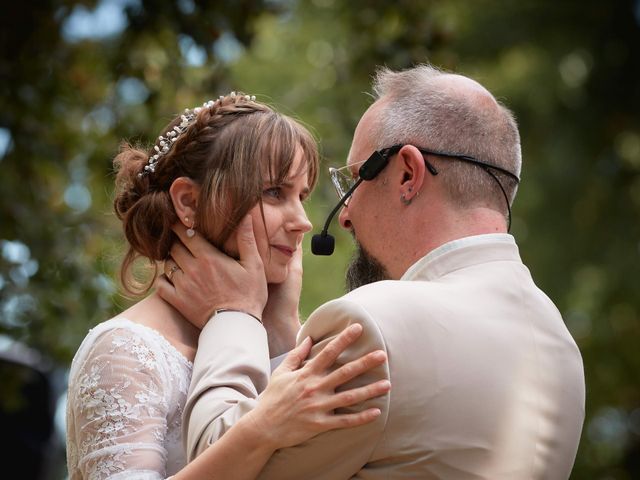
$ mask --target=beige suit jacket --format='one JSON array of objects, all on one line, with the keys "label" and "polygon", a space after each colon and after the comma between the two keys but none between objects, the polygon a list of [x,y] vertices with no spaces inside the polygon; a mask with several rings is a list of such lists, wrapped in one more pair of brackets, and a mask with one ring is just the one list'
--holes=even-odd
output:
[{"label": "beige suit jacket", "polygon": [[[303,326],[299,339],[309,335],[317,342],[314,353],[348,325],[357,322],[365,326],[362,338],[340,358],[341,364],[373,349],[385,349],[390,362],[348,386],[386,378],[392,382],[391,393],[365,403],[382,409],[382,415],[375,422],[356,428],[327,432],[293,448],[278,450],[260,475],[265,479],[494,479],[568,479],[574,461],[583,422],[585,389],[581,356],[556,307],[536,285],[520,259],[517,247],[510,235],[483,235],[453,242],[435,250],[412,266],[399,281],[384,281],[365,286],[318,308]],[[196,456],[252,407],[269,378],[269,363],[265,330],[252,318],[236,312],[217,315],[203,330],[195,362],[191,390],[187,400],[184,425],[189,458]]]}]

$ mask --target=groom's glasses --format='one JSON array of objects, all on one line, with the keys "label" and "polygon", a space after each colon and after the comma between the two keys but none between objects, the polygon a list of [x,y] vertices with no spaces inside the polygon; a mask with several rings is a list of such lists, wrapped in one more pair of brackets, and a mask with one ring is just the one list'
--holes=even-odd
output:
[{"label": "groom's glasses", "polygon": [[[359,172],[359,176],[353,177],[350,170],[352,167],[366,163],[372,160],[374,164],[382,158],[385,162],[377,173],[372,177],[368,179],[362,178],[366,180],[371,180],[384,169],[389,159],[399,151],[404,145],[399,144],[376,151],[366,160],[338,168],[329,167],[329,171],[330,177],[339,198],[343,198],[354,186],[363,175]],[[435,176],[439,173],[434,166],[425,158],[424,161],[430,173]],[[347,205],[349,197],[348,196],[343,205]],[[416,147],[423,153],[423,149]]]},{"label": "groom's glasses", "polygon": [[[367,160],[339,168],[329,168],[329,174],[342,205],[347,205],[352,194],[362,180],[372,180],[384,169],[391,157],[397,153],[405,144],[398,144],[374,152]],[[510,229],[511,219],[510,204],[505,190],[500,181],[492,170],[499,172],[508,176],[519,183],[519,178],[511,172],[499,166],[479,160],[471,156],[431,150],[415,146],[424,155],[432,155],[450,158],[479,166],[495,180],[504,196],[508,211],[508,224]],[[425,157],[424,161],[428,170],[433,176],[438,175],[438,171]],[[350,168],[362,164],[356,177],[350,175]]]},{"label": "groom's glasses", "polygon": [[[360,162],[341,168],[330,168],[329,173],[340,200],[328,216],[321,233],[313,236],[312,241],[312,252],[317,255],[332,255],[334,248],[334,238],[327,232],[332,219],[341,207],[348,204],[349,199],[357,187],[364,181],[374,180],[380,172],[385,168],[392,156],[398,152],[405,144],[398,144],[375,151],[366,161]],[[508,229],[510,229],[511,221],[511,211],[508,197],[501,182],[493,170],[508,176],[519,184],[519,179],[517,175],[503,168],[467,155],[429,150],[421,147],[415,147],[424,155],[432,155],[450,158],[472,164],[480,167],[496,181],[505,199],[508,211]],[[344,171],[360,164],[358,176],[348,176]],[[438,175],[438,171],[425,157],[424,160],[427,168],[432,175]]]}]

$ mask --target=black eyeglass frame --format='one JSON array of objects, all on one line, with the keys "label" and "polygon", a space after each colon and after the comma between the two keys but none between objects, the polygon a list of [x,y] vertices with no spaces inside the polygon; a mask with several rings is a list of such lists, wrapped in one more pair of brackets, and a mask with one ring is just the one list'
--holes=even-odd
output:
[{"label": "black eyeglass frame", "polygon": [[[322,231],[325,236],[330,223],[334,215],[345,203],[351,196],[357,187],[364,181],[370,181],[376,178],[384,169],[388,164],[392,156],[399,152],[406,144],[396,144],[373,152],[369,158],[360,166],[358,173],[358,179],[355,183],[344,195],[336,206],[329,215]],[[461,161],[479,166],[495,180],[504,196],[508,211],[508,231],[510,230],[511,222],[511,212],[510,203],[505,190],[497,176],[492,170],[499,172],[513,179],[519,185],[520,179],[517,175],[502,167],[480,160],[468,155],[446,152],[431,150],[413,145],[424,155],[432,155],[452,158]],[[425,164],[429,172],[434,176],[438,175],[438,170],[424,157]]]}]

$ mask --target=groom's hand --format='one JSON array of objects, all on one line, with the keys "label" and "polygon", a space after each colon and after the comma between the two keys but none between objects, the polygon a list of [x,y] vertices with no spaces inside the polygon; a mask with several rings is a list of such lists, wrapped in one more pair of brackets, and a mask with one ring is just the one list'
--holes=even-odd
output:
[{"label": "groom's hand", "polygon": [[289,351],[295,347],[297,333],[300,328],[299,309],[299,304],[302,286],[302,276],[303,272],[302,259],[302,241],[297,244],[293,257],[288,266],[288,273],[284,282],[277,284],[268,284],[268,299],[262,317],[268,336],[270,356],[273,358]]},{"label": "groom's hand", "polygon": [[217,310],[224,309],[242,311],[261,319],[267,299],[267,286],[263,263],[258,251],[254,235],[251,218],[248,214],[240,223],[237,236],[238,242],[239,260],[235,260],[217,249],[199,234],[189,238],[183,225],[175,225],[174,230],[180,240],[171,248],[171,256],[176,265],[171,268],[171,283],[165,276],[159,277],[156,283],[158,295],[174,307],[198,328],[202,328]]}]

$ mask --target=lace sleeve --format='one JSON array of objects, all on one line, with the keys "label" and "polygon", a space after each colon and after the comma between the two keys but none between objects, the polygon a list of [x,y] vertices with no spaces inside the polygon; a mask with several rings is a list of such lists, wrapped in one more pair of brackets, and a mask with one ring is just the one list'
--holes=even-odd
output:
[{"label": "lace sleeve", "polygon": [[[70,380],[68,396],[69,407],[68,416],[69,422],[68,441],[74,470],[83,478],[100,480],[109,478],[164,479],[167,454],[164,441],[167,431],[168,394],[163,390],[170,388],[163,367],[162,353],[152,348],[133,332],[121,329],[113,329],[101,335],[82,358],[77,360],[82,362]],[[71,479],[75,478],[70,467]]]}]

